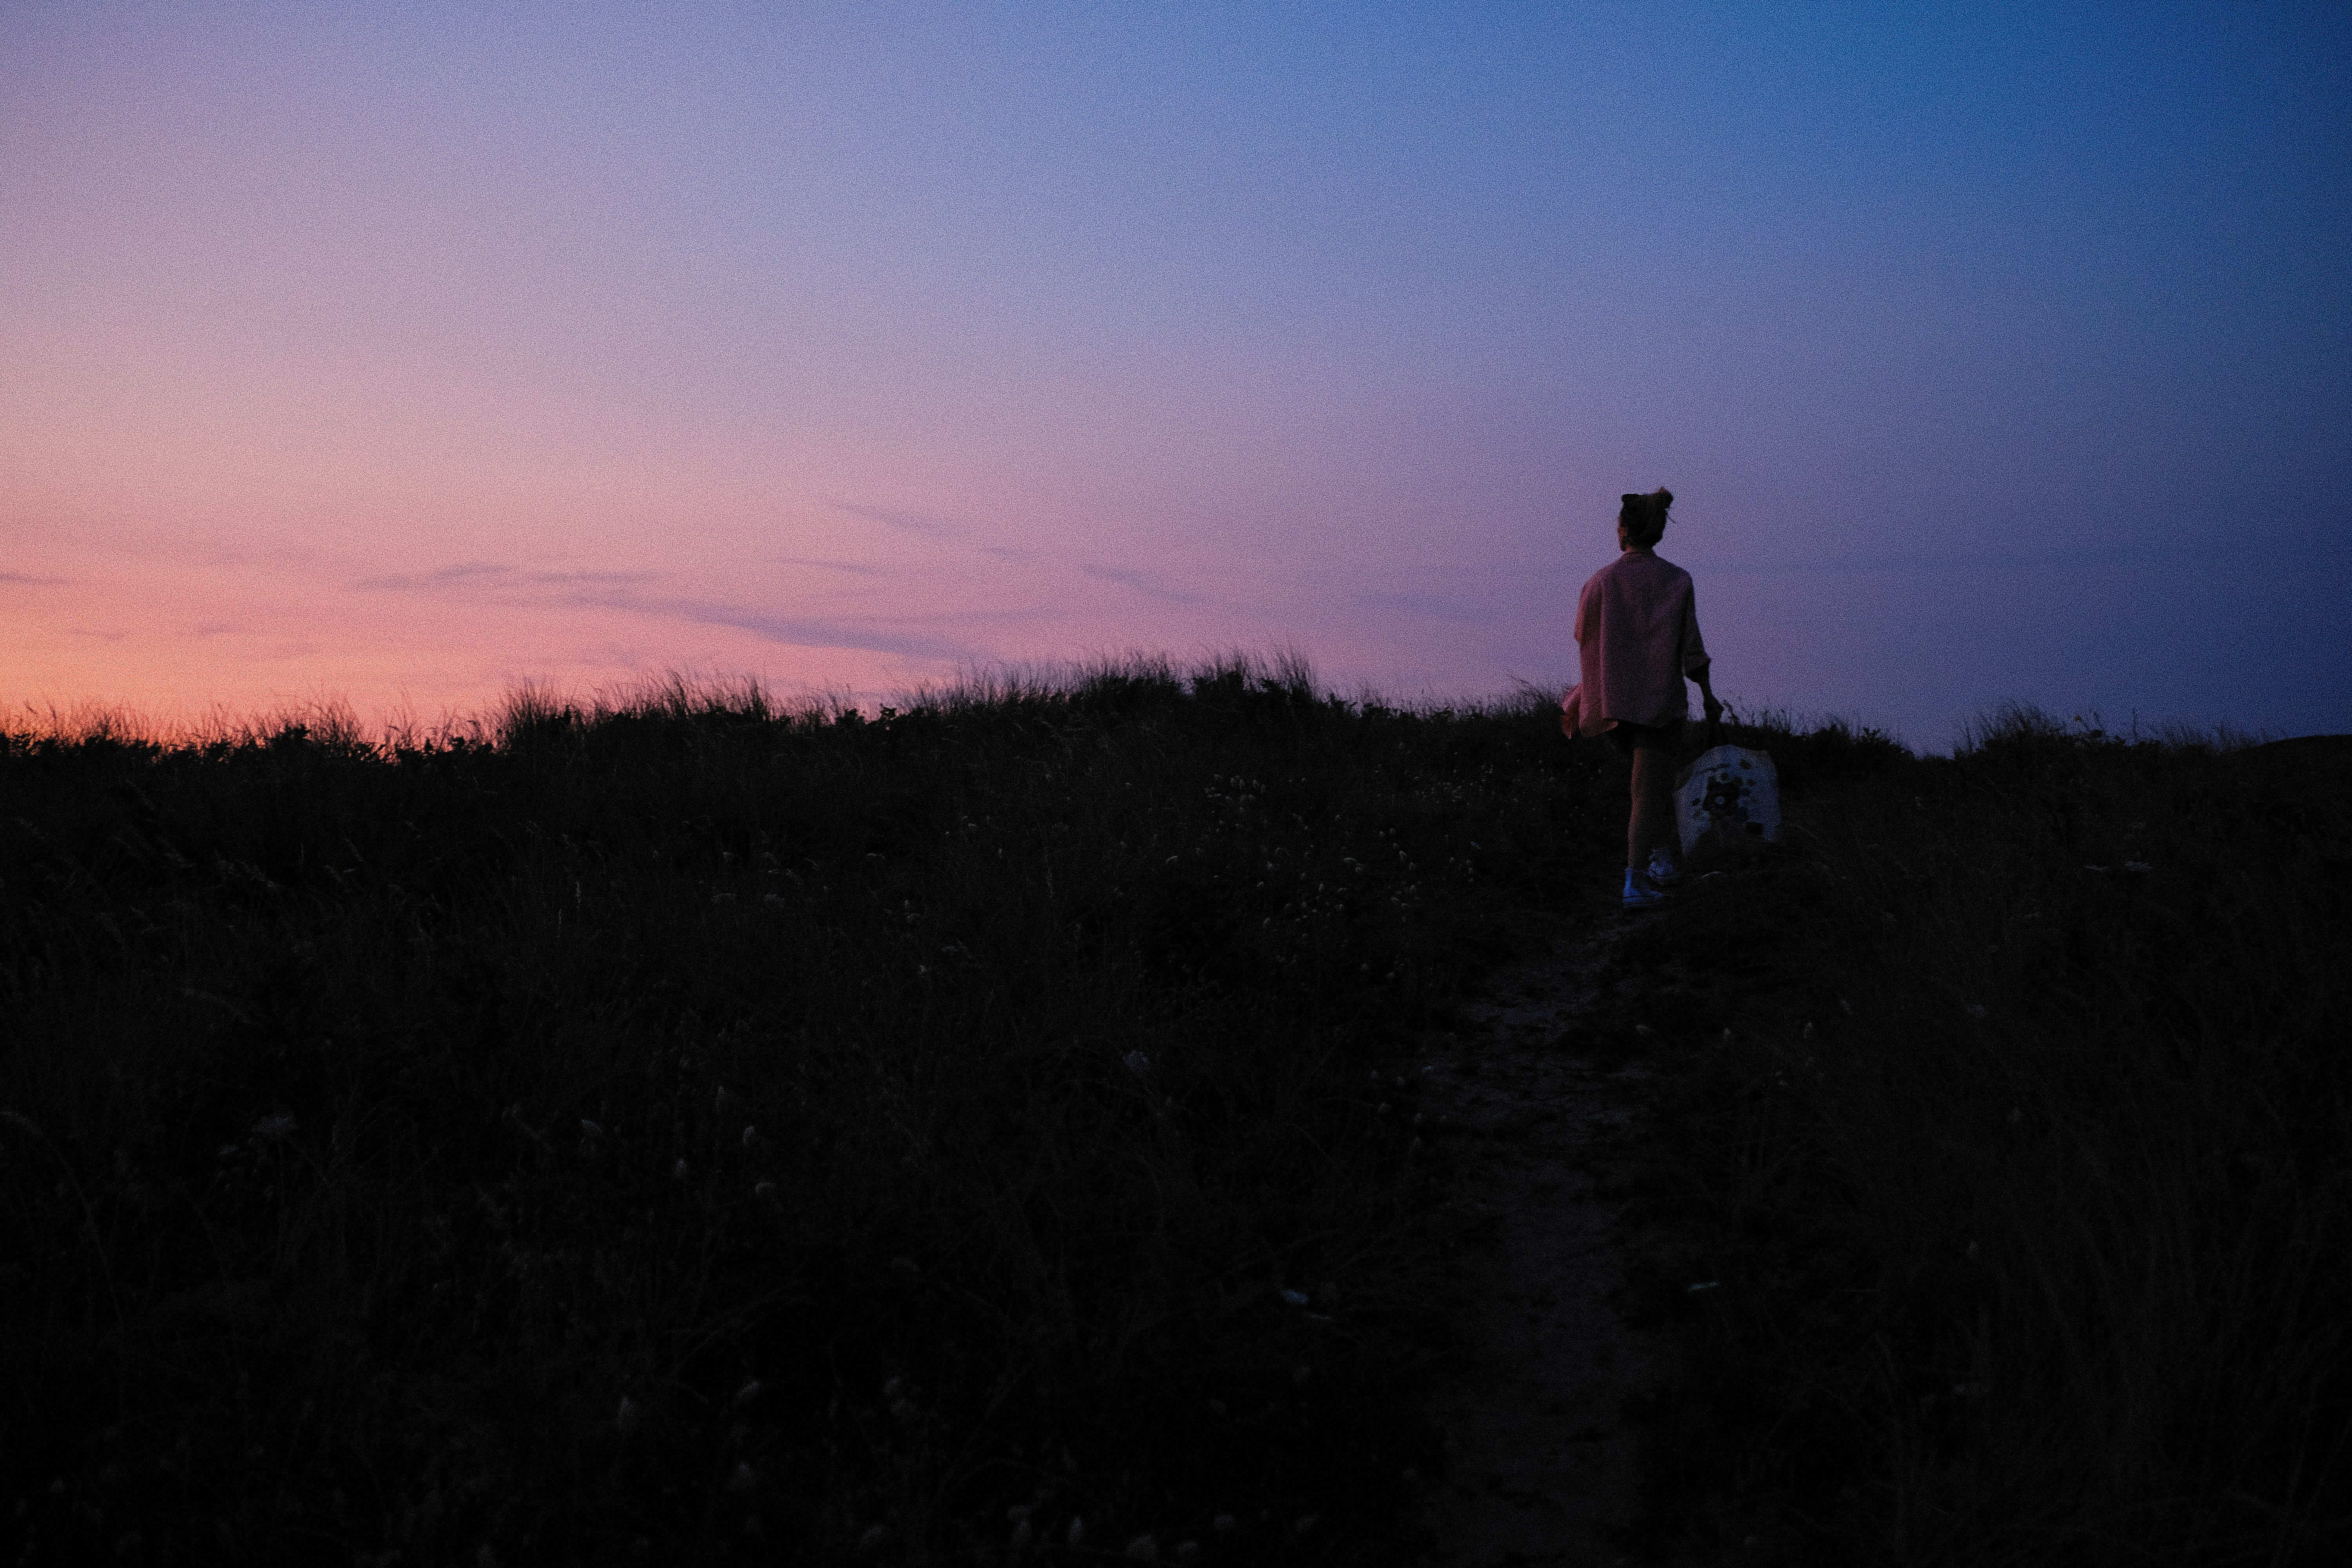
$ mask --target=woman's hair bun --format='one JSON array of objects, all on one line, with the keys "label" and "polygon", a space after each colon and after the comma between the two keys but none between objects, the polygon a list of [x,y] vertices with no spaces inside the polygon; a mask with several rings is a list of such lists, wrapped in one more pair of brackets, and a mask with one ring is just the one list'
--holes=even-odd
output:
[{"label": "woman's hair bun", "polygon": [[1653,492],[1622,494],[1619,523],[1626,529],[1628,539],[1645,547],[1654,544],[1662,535],[1674,497],[1670,490],[1661,487]]}]

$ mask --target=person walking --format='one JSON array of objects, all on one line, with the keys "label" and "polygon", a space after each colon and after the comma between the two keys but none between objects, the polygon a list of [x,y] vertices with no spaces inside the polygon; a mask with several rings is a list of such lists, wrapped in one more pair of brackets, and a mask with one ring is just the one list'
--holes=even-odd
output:
[{"label": "person walking", "polygon": [[1571,737],[1603,735],[1632,763],[1631,805],[1622,902],[1629,910],[1656,904],[1676,876],[1671,775],[1681,727],[1687,716],[1686,679],[1699,684],[1709,725],[1717,723],[1723,708],[1711,689],[1709,658],[1699,632],[1691,574],[1654,553],[1667,523],[1673,494],[1663,487],[1651,493],[1622,495],[1617,527],[1620,557],[1588,579],[1580,594],[1573,632],[1580,646],[1580,682],[1563,700],[1563,731]]}]

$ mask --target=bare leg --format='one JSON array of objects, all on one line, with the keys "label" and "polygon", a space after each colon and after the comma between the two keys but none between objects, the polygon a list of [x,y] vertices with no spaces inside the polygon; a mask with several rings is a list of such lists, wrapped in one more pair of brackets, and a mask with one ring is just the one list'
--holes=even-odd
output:
[{"label": "bare leg", "polygon": [[1671,786],[1671,755],[1662,748],[1636,746],[1633,752],[1627,866],[1633,869],[1646,869],[1651,849],[1673,844],[1675,837]]}]

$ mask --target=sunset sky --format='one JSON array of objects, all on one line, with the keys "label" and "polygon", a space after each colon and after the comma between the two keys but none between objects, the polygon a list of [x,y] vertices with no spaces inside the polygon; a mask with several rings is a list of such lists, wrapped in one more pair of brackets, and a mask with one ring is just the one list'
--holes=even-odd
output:
[{"label": "sunset sky", "polygon": [[1682,499],[1661,553],[1693,570],[1719,689],[1733,701],[1849,714],[1936,749],[1994,701],[2291,733],[2352,731],[2352,11],[2344,5],[1216,5],[31,4],[0,0],[0,702],[122,701],[158,715],[342,695],[368,716],[481,708],[522,679],[588,691],[678,668],[880,700],[987,661],[1292,644],[1339,690],[1446,699],[1572,679],[1575,591],[1611,554],[1617,495],[1667,483]]}]

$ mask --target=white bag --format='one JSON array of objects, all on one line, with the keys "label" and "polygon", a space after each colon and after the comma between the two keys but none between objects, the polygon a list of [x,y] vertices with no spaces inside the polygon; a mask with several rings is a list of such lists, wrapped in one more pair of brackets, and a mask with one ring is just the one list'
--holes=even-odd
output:
[{"label": "white bag", "polygon": [[1780,821],[1776,769],[1768,752],[1720,744],[1705,752],[1676,776],[1675,790],[1680,837],[1685,857],[1696,852],[1702,844],[1712,841],[1721,847],[1749,841],[1779,842]]}]

